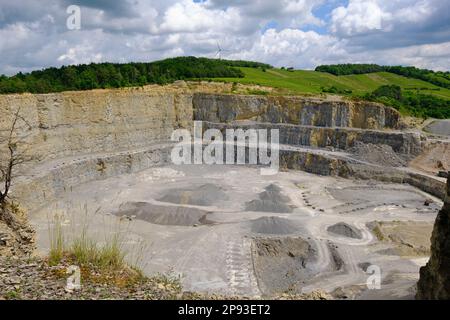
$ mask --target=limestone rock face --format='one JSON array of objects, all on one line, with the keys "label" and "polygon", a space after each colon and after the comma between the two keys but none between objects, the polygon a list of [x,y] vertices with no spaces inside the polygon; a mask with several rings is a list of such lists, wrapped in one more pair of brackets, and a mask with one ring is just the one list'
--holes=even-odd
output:
[{"label": "limestone rock face", "polygon": [[400,116],[396,110],[376,103],[339,100],[324,100],[304,97],[278,96],[247,96],[212,94],[196,93],[193,98],[194,118],[212,122],[228,122],[238,120],[250,120],[273,123],[285,123],[297,125],[306,125],[324,127],[344,127],[370,129],[398,128]]},{"label": "limestone rock face", "polygon": [[[50,94],[32,94],[0,95],[0,108],[13,111],[20,107],[21,113],[31,127],[29,131],[24,127],[21,134],[27,138],[21,146],[41,161],[95,153],[110,152],[146,147],[156,142],[169,140],[173,129],[180,127],[191,127],[192,119],[192,93],[182,89],[170,88],[151,88],[132,88],[113,90],[94,90],[86,92],[66,92]],[[7,129],[11,122],[8,116],[0,118],[0,131]]]},{"label": "limestone rock face", "polygon": [[431,240],[431,256],[429,261],[426,266],[421,268],[420,273],[420,279],[418,283],[418,291],[416,297],[418,299],[450,299],[450,178],[447,181],[447,195],[442,209],[438,215],[434,227]]},{"label": "limestone rock face", "polygon": [[240,128],[245,130],[250,129],[279,129],[280,144],[295,146],[307,146],[323,148],[331,147],[343,150],[347,150],[353,147],[356,142],[386,145],[391,147],[395,152],[407,155],[418,155],[421,151],[422,147],[420,134],[411,132],[384,131],[378,130],[364,130],[356,128],[335,128],[273,123],[256,123],[258,124],[237,122],[229,123],[221,123],[203,122],[203,129],[218,129],[222,131],[229,129],[236,129]]},{"label": "limestone rock face", "polygon": [[[20,115],[26,119],[26,124],[21,121],[15,133],[20,137],[18,145],[19,152],[28,154],[33,159],[22,166],[16,168],[16,179],[11,190],[26,209],[35,208],[42,204],[53,200],[76,185],[117,175],[134,172],[158,165],[162,165],[169,159],[170,151],[167,144],[174,129],[181,128],[192,129],[192,91],[176,85],[167,87],[153,86],[138,88],[111,89],[54,93],[50,94],[24,94],[0,95],[0,109],[5,111],[0,118],[0,135],[9,130],[14,112],[20,108]],[[5,154],[6,144],[0,141],[0,161]]]}]

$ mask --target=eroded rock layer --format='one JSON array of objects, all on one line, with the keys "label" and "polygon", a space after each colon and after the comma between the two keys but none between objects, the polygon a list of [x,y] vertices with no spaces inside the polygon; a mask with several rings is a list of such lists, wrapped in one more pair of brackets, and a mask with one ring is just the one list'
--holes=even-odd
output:
[{"label": "eroded rock layer", "polygon": [[391,147],[395,152],[410,155],[416,155],[420,153],[422,143],[420,134],[411,132],[403,132],[372,130],[364,130],[357,128],[334,128],[314,126],[295,125],[275,123],[245,123],[237,121],[229,124],[221,123],[203,122],[203,129],[218,129],[224,132],[227,129],[236,129],[240,128],[244,130],[253,129],[279,129],[280,144],[296,146],[308,146],[322,148],[332,148],[344,150],[354,147],[356,142],[387,145]]},{"label": "eroded rock layer", "polygon": [[168,140],[174,128],[190,126],[192,121],[192,95],[180,89],[171,88],[96,90],[85,92],[68,92],[49,94],[0,95],[0,107],[11,112],[0,119],[0,131],[9,128],[12,114],[19,109],[21,114],[25,119],[29,127],[21,123],[18,133],[26,137],[19,146],[41,161],[96,153],[121,151],[146,147],[153,143]]},{"label": "eroded rock layer", "polygon": [[252,120],[260,122],[279,123],[285,123],[299,125],[307,125],[323,127],[346,127],[368,129],[397,128],[399,124],[400,114],[395,110],[376,103],[368,102],[325,100],[301,97],[285,96],[251,96],[208,94],[199,93],[193,96],[194,118],[212,122],[228,122],[238,120]]}]

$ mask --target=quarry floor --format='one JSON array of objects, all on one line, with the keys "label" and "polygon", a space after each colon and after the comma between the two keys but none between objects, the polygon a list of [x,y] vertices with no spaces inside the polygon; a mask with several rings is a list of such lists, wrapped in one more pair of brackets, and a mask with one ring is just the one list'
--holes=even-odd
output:
[{"label": "quarry floor", "polygon": [[[118,232],[130,263],[137,265],[149,274],[169,272],[180,276],[185,290],[225,294],[263,297],[282,292],[310,292],[319,288],[340,297],[363,299],[407,299],[413,297],[420,267],[427,262],[427,250],[434,220],[443,202],[408,185],[391,184],[369,181],[354,181],[341,178],[319,176],[297,171],[280,172],[270,176],[260,175],[258,167],[190,165],[153,168],[141,172],[80,185],[59,200],[31,214],[30,220],[37,230],[39,250],[44,254],[50,249],[49,241],[54,215],[63,216],[65,236],[67,240],[79,236],[83,229],[101,243]],[[368,290],[366,283],[371,274],[369,264],[381,270],[381,285],[379,289]],[[371,232],[374,221],[383,222]],[[335,234],[327,229],[338,224]],[[424,204],[426,199],[434,200],[428,205]]]}]

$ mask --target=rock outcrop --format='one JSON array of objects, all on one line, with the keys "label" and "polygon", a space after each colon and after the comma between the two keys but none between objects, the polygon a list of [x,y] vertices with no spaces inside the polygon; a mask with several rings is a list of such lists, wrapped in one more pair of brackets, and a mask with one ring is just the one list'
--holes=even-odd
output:
[{"label": "rock outcrop", "polygon": [[[0,106],[4,111],[21,109],[19,111],[31,128],[22,128],[22,135],[27,137],[19,147],[26,150],[41,162],[73,156],[77,156],[96,153],[113,152],[147,147],[153,143],[169,140],[174,128],[185,127],[191,127],[192,119],[192,94],[186,90],[172,87],[160,87],[153,86],[142,88],[110,89],[100,90],[67,92],[48,94],[28,94],[0,95]],[[0,131],[7,129],[11,122],[9,118],[3,116],[0,120]]]},{"label": "rock outcrop", "polygon": [[29,225],[27,217],[24,211],[15,205],[7,204],[0,206],[0,257],[17,257],[30,255],[35,250],[35,230]]},{"label": "rock outcrop", "polygon": [[421,268],[420,273],[420,279],[418,283],[417,299],[450,299],[450,178],[447,181],[447,195],[442,209],[439,213],[435,222],[431,240],[431,256],[429,261],[426,266]]},{"label": "rock outcrop", "polygon": [[332,100],[290,96],[249,96],[195,93],[193,98],[194,118],[212,122],[227,122],[239,120],[251,120],[269,123],[284,123],[298,125],[306,125],[322,127],[343,127],[369,129],[398,128],[400,117],[398,112],[392,108],[377,103],[362,101]]},{"label": "rock outcrop", "polygon": [[294,146],[303,146],[323,148],[331,148],[343,150],[347,150],[355,146],[357,142],[368,144],[386,145],[391,147],[395,152],[413,156],[419,154],[422,148],[421,134],[410,132],[383,131],[381,130],[365,130],[357,128],[336,128],[312,126],[284,124],[278,123],[247,123],[239,121],[230,123],[214,123],[203,121],[203,129],[218,129],[224,132],[227,129],[236,129],[240,128],[244,130],[253,129],[279,129],[280,144]]}]

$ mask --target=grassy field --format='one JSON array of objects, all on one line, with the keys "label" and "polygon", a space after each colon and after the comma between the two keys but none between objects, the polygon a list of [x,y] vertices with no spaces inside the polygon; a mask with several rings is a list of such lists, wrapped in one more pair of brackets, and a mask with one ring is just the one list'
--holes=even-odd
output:
[{"label": "grassy field", "polygon": [[235,82],[245,84],[255,84],[277,88],[286,90],[294,94],[301,93],[321,93],[323,87],[327,88],[334,86],[342,90],[351,90],[353,96],[361,96],[374,90],[383,85],[397,84],[404,90],[411,90],[425,94],[430,94],[442,98],[450,100],[450,89],[442,88],[424,81],[405,77],[390,73],[384,72],[358,75],[336,76],[331,74],[313,71],[301,70],[290,71],[279,69],[267,69],[265,72],[260,69],[250,68],[240,68],[245,74],[245,78],[225,78],[213,79],[216,81]]}]

